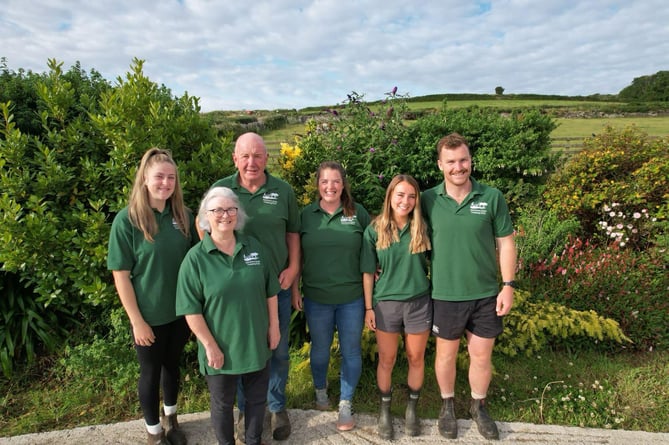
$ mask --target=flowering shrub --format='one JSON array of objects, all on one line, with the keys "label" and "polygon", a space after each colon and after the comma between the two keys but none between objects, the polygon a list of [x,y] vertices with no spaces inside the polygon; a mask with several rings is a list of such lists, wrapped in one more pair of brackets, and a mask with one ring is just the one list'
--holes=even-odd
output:
[{"label": "flowering shrub", "polygon": [[557,210],[562,218],[572,215],[578,216],[588,238],[597,233],[601,209],[605,204],[614,202],[619,204],[615,211],[630,215],[644,208],[661,220],[669,216],[669,138],[653,139],[635,127],[630,127],[620,131],[608,126],[602,133],[584,141],[585,149],[571,158],[564,168],[551,177],[543,194],[544,200],[548,207]]},{"label": "flowering shrub", "polygon": [[598,224],[600,231],[604,237],[604,244],[611,242],[615,243],[620,247],[630,247],[638,250],[642,250],[651,245],[654,237],[657,233],[658,225],[652,223],[657,222],[657,218],[650,216],[648,210],[644,208],[639,211],[635,211],[630,215],[620,210],[621,206],[618,202],[610,205],[607,204],[602,207],[602,217]]},{"label": "flowering shrub", "polygon": [[604,246],[598,246],[588,241],[573,239],[568,243],[560,254],[532,265],[531,279],[527,281],[534,298],[559,303],[578,310],[593,310],[601,315],[616,320],[627,336],[632,339],[634,348],[639,349],[665,348],[669,346],[669,302],[666,297],[669,287],[666,248],[653,247],[643,252],[621,248],[620,243],[614,242]]}]

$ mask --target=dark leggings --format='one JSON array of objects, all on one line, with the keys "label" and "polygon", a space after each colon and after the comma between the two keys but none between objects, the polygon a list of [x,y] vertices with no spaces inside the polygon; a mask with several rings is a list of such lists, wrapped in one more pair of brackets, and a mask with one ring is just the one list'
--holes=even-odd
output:
[{"label": "dark leggings", "polygon": [[179,318],[173,322],[159,326],[152,326],[156,341],[150,346],[140,346],[135,343],[135,348],[140,367],[140,373],[138,385],[139,402],[147,425],[157,425],[160,421],[160,390],[162,386],[164,404],[168,406],[176,405],[178,396],[180,381],[180,358],[185,345],[190,335],[190,331],[184,318]]}]

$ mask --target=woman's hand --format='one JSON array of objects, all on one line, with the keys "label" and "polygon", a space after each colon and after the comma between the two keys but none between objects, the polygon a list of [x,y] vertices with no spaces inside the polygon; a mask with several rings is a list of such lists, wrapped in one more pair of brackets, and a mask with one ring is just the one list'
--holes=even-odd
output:
[{"label": "woman's hand", "polygon": [[223,367],[224,363],[224,355],[217,344],[213,346],[205,349],[208,362],[208,366],[215,369],[219,369]]},{"label": "woman's hand", "polygon": [[376,329],[375,313],[373,309],[371,310],[366,310],[365,315],[365,324],[370,331],[375,331]]}]

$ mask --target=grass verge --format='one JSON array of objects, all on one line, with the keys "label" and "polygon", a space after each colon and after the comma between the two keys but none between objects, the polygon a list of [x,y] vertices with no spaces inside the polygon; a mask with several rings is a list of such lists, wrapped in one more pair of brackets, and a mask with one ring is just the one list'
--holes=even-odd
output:
[{"label": "grass verge", "polygon": [[[640,354],[607,354],[591,351],[572,354],[562,351],[547,351],[532,357],[508,357],[496,355],[494,359],[495,372],[488,396],[489,409],[495,420],[573,426],[669,432],[669,352],[659,351]],[[63,375],[58,364],[44,362],[42,375],[21,375],[13,379],[0,381],[0,431],[6,436],[142,418],[133,386],[121,395],[112,383],[115,375],[109,375],[107,380],[66,379]],[[313,389],[309,366],[307,348],[292,351],[288,398],[290,409],[313,409]],[[209,410],[208,389],[194,362],[183,367],[183,384],[180,403],[180,412],[196,412]],[[379,408],[374,365],[366,361],[354,401],[355,412],[376,413]],[[426,359],[426,378],[419,405],[419,415],[424,418],[437,418],[440,405],[440,397],[434,374],[433,356]],[[394,374],[394,393],[392,411],[395,416],[402,417],[406,401],[406,361],[399,357]],[[465,368],[458,371],[456,390],[456,413],[459,418],[468,418],[467,409],[469,394]],[[339,396],[339,358],[334,353],[328,377],[330,397],[334,410]]]}]

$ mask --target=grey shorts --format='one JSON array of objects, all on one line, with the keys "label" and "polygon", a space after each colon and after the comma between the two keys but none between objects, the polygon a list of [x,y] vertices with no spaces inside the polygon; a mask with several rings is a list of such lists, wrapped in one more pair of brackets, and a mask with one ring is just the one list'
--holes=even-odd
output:
[{"label": "grey shorts", "polygon": [[496,309],[496,302],[497,296],[493,296],[482,299],[458,302],[434,300],[434,317],[432,331],[435,336],[448,340],[460,339],[466,330],[481,338],[494,338],[503,332],[503,317],[497,316]]},{"label": "grey shorts", "polygon": [[377,329],[385,332],[396,333],[418,334],[430,329],[432,322],[432,302],[430,294],[426,294],[407,301],[397,301],[393,300],[379,301],[374,308]]}]

